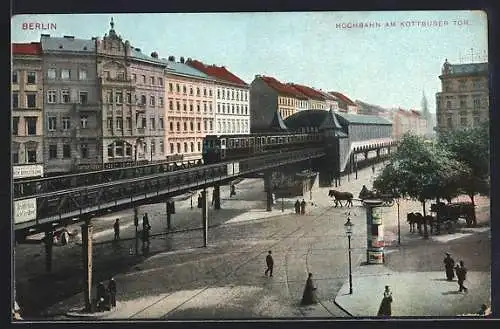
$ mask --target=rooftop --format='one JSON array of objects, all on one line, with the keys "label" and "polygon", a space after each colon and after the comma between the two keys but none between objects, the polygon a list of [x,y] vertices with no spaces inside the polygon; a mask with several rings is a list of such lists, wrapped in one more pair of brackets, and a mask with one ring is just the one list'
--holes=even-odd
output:
[{"label": "rooftop", "polygon": [[196,60],[191,60],[189,58],[186,64],[216,79],[228,82],[242,86],[249,87],[247,83],[232,73],[223,66],[220,67],[215,65],[207,65],[200,61]]},{"label": "rooftop", "polygon": [[385,118],[377,116],[371,115],[354,114],[350,113],[339,112],[335,114],[338,115],[336,116],[345,121],[349,124],[366,124],[387,125],[392,125],[391,121],[390,121]]},{"label": "rooftop", "polygon": [[257,75],[256,78],[260,78],[263,81],[271,88],[278,92],[278,94],[284,95],[289,97],[293,97],[301,99],[307,99],[307,97],[299,92],[299,91],[289,85],[281,83],[281,82],[276,79],[275,78],[261,75]]},{"label": "rooftop", "polygon": [[49,35],[44,35],[42,34],[40,43],[42,48],[44,52],[64,52],[68,51],[72,52],[95,53],[96,50],[95,45],[95,40],[77,39],[72,36],[56,37],[52,37]]},{"label": "rooftop", "polygon": [[163,60],[162,58],[161,62],[164,63],[167,67],[167,72],[180,74],[182,75],[186,75],[198,78],[209,79],[210,79],[210,76],[203,72],[185,63],[177,62],[176,62],[172,60]]},{"label": "rooftop", "polygon": [[295,89],[301,94],[305,95],[307,98],[319,100],[324,100],[325,97],[319,92],[312,88],[307,86],[301,85],[299,84],[289,83],[286,85],[290,86]]},{"label": "rooftop", "polygon": [[36,42],[31,42],[33,43],[12,43],[12,54],[15,55],[39,55],[42,53],[42,49],[40,43]]},{"label": "rooftop", "polygon": [[347,104],[348,105],[355,106],[358,105],[346,96],[339,92],[331,91],[329,93],[336,97],[341,101]]}]

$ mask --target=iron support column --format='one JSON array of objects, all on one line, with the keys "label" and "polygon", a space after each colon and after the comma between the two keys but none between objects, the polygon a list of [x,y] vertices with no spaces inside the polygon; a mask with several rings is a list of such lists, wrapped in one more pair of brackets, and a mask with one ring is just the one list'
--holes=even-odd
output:
[{"label": "iron support column", "polygon": [[203,237],[203,247],[207,247],[208,241],[208,211],[207,192],[205,187],[202,192],[202,217]]},{"label": "iron support column", "polygon": [[134,217],[135,235],[135,255],[138,255],[139,251],[138,252],[139,247],[139,243],[138,238],[139,240],[138,231],[139,220],[138,213],[138,209],[136,205],[133,210],[134,210]]},{"label": "iron support column", "polygon": [[214,198],[213,202],[214,206],[214,209],[218,210],[221,209],[220,194],[220,185],[218,184],[217,183],[214,187],[213,194],[213,198]]},{"label": "iron support column", "polygon": [[271,210],[272,212],[272,205],[273,201],[272,192],[271,173],[270,172],[266,172],[264,176],[265,182],[265,186],[267,186],[266,193],[266,211],[270,212]]},{"label": "iron support column", "polygon": [[352,282],[352,267],[351,248],[351,237],[349,234],[348,239],[348,252],[349,270],[349,294],[351,294],[353,293]]},{"label": "iron support column", "polygon": [[173,202],[174,201],[167,200],[166,202],[166,206],[167,224],[167,232],[171,230],[171,202]]},{"label": "iron support column", "polygon": [[46,271],[50,273],[52,270],[52,259],[53,239],[53,232],[51,229],[45,232],[45,234],[44,245],[45,243],[45,259]]},{"label": "iron support column", "polygon": [[93,227],[90,218],[86,218],[85,223],[81,225],[82,239],[82,249],[84,277],[84,293],[85,311],[89,312],[92,311],[92,258]]}]

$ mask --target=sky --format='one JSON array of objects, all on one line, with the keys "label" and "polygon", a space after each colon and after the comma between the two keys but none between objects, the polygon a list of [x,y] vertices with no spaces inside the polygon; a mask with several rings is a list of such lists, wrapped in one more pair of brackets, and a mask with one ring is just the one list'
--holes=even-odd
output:
[{"label": "sky", "polygon": [[[156,51],[161,59],[170,56],[198,59],[207,64],[224,66],[246,82],[251,84],[256,74],[272,76],[283,82],[290,82],[302,84],[326,91],[338,91],[353,99],[388,108],[398,107],[420,109],[423,91],[427,97],[430,111],[435,113],[435,94],[441,90],[439,77],[445,58],[452,64],[471,62],[470,52],[488,54],[487,14],[480,11],[374,11],[368,12],[276,12],[254,13],[179,13],[157,14],[99,14],[25,15],[14,16],[11,21],[11,42],[38,42],[42,33],[60,37],[70,35],[80,38],[102,37],[110,30],[109,19],[114,18],[115,31],[126,40],[146,54]],[[56,24],[51,30],[26,29],[27,23]],[[480,60],[476,55],[472,60],[476,62],[486,62],[487,57]],[[469,58],[463,58],[467,53]]]}]

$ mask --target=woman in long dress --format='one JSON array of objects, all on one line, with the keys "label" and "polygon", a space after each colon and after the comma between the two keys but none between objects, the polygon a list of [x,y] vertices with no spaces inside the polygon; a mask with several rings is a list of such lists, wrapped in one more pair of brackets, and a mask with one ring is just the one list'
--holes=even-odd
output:
[{"label": "woman in long dress", "polygon": [[378,311],[378,316],[388,317],[392,315],[392,309],[391,305],[393,300],[392,296],[392,292],[390,290],[389,286],[385,286],[385,288],[383,298]]},{"label": "woman in long dress", "polygon": [[309,273],[308,278],[306,281],[306,283],[302,298],[301,305],[310,305],[315,304],[317,303],[316,290],[317,289],[312,279],[312,273]]}]

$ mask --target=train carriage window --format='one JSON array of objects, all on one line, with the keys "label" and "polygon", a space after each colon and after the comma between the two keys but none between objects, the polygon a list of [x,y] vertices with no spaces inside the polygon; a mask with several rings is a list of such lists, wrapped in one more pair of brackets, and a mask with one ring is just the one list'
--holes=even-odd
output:
[{"label": "train carriage window", "polygon": [[240,146],[240,139],[236,138],[235,140],[234,138],[234,144],[235,148],[239,148]]},{"label": "train carriage window", "polygon": [[222,146],[226,146],[226,139],[224,138],[220,140],[220,145]]},{"label": "train carriage window", "polygon": [[253,146],[254,144],[254,138],[252,137],[250,137],[248,141],[249,141],[249,146]]},{"label": "train carriage window", "polygon": [[234,142],[232,138],[230,139],[229,140],[228,145],[229,143],[229,148],[233,148]]}]

